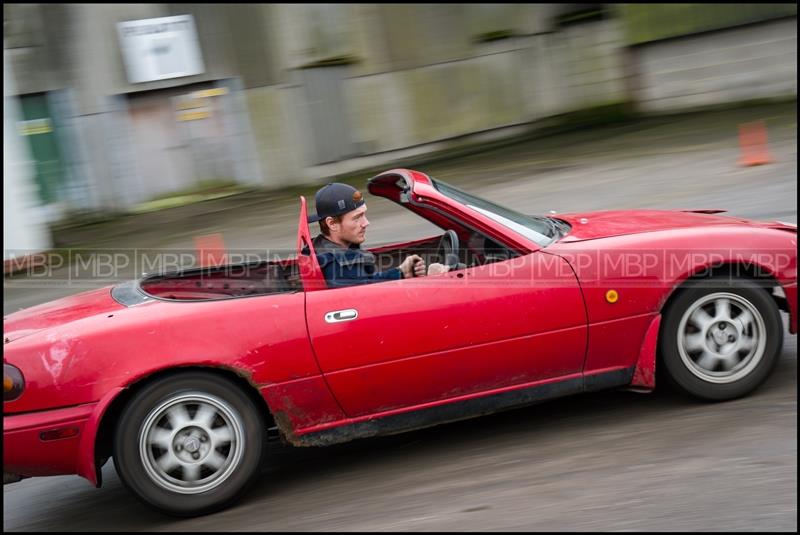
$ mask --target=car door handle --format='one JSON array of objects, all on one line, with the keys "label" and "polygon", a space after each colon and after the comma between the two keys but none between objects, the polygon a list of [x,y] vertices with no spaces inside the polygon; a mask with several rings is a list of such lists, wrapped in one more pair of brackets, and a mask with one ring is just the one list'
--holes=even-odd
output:
[{"label": "car door handle", "polygon": [[353,320],[358,317],[358,313],[356,309],[348,309],[342,310],[329,312],[325,314],[325,321],[328,323],[334,323]]}]

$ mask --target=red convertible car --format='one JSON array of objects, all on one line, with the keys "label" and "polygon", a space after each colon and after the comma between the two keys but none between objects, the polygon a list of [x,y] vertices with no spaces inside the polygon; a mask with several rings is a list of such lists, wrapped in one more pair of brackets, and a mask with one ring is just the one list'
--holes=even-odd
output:
[{"label": "red convertible car", "polygon": [[655,387],[656,373],[690,395],[707,400],[725,400],[748,394],[768,377],[780,355],[784,332],[781,310],[789,314],[788,331],[797,333],[797,228],[787,223],[753,221],[718,215],[719,210],[612,211],[539,217],[516,213],[415,171],[396,168],[368,181],[369,193],[392,200],[443,229],[442,235],[370,249],[383,269],[398,265],[407,254],[418,253],[451,266],[446,274],[327,289],[314,249],[302,197],[296,257],[162,273],[19,311],[4,317],[4,482],[34,476],[77,474],[100,486],[102,465],[111,457],[123,484],[144,502],[170,514],[186,516],[211,512],[232,503],[257,479],[269,436],[277,436],[294,446],[318,446],[425,427],[578,393],[616,387],[648,392]]}]

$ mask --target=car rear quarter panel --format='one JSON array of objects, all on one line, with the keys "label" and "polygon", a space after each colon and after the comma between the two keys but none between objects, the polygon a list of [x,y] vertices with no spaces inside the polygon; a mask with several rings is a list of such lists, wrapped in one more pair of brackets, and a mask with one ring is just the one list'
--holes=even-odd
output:
[{"label": "car rear quarter panel", "polygon": [[125,307],[110,298],[110,286],[69,296],[24,309],[4,317],[4,334],[11,332],[12,340],[16,338],[15,333],[39,330],[44,328],[63,324],[78,320],[84,317],[105,313],[110,314]]},{"label": "car rear quarter panel", "polygon": [[[158,301],[87,318],[24,337],[6,346],[6,360],[24,370],[27,388],[19,400],[4,405],[5,413],[34,411],[96,402],[112,389],[127,386],[162,370],[188,366],[205,366],[233,370],[260,391],[287,382],[305,390],[318,387],[320,373],[309,343],[304,316],[304,294],[297,293],[207,302],[170,302]],[[325,389],[316,394],[315,402],[334,416],[340,416],[338,406]]]}]

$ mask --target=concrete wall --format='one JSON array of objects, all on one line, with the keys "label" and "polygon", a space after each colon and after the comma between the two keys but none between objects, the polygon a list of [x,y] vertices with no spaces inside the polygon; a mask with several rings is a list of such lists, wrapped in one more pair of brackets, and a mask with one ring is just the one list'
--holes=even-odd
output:
[{"label": "concrete wall", "polygon": [[[67,43],[75,43],[73,66],[66,81],[77,90],[79,114],[102,113],[108,111],[107,96],[168,88],[238,76],[237,64],[232,60],[233,54],[229,29],[222,5],[214,4],[169,5],[165,4],[77,4],[73,6],[73,37]],[[205,71],[198,75],[134,84],[128,83],[117,31],[117,22],[170,16],[179,14],[194,14]]]},{"label": "concrete wall", "polygon": [[567,27],[562,31],[551,35],[552,64],[560,82],[557,93],[562,98],[561,105],[563,109],[579,109],[624,101],[628,99],[624,83],[622,28],[618,20],[612,19],[591,22]]},{"label": "concrete wall", "polygon": [[521,93],[522,89],[519,73],[520,56],[516,50],[502,53],[443,63],[411,69],[347,79],[345,88],[353,138],[365,153],[388,151],[526,121]]},{"label": "concrete wall", "polygon": [[[614,20],[591,21],[556,32],[537,31],[548,27],[524,9],[541,6],[507,6],[497,12],[497,23],[477,27],[469,25],[471,6],[453,17],[463,27],[443,35],[427,32],[425,24],[414,29],[400,24],[413,13],[410,6],[352,6],[354,34],[345,43],[364,60],[349,66],[341,87],[346,118],[336,126],[353,144],[359,157],[330,164],[314,165],[309,105],[304,99],[303,76],[296,76],[293,83],[245,90],[255,142],[261,161],[265,186],[272,187],[323,180],[333,175],[453,147],[465,142],[516,135],[531,121],[584,108],[622,102],[627,99],[621,53],[620,25]],[[521,35],[500,41],[476,42],[469,37],[473,32],[488,32],[505,25],[502,16],[528,14],[520,19]],[[399,55],[393,52],[393,38],[377,39],[380,33],[392,27],[407,28],[405,39],[418,41]],[[425,58],[423,43],[434,43],[438,54]],[[432,8],[431,17],[445,16]],[[295,40],[294,50],[299,50],[300,38]],[[373,47],[361,46],[374,39]]]},{"label": "concrete wall", "polygon": [[460,60],[447,61],[419,67],[350,78],[346,83],[347,106],[350,112],[352,134],[365,153],[383,152],[521,123],[564,112],[626,100],[618,24],[614,21],[598,21],[568,28],[563,32],[516,38],[475,46],[475,56]]},{"label": "concrete wall", "polygon": [[244,91],[247,107],[249,111],[255,150],[259,160],[264,181],[261,186],[279,187],[297,184],[298,171],[306,166],[307,157],[304,149],[303,126],[300,122],[302,115],[300,109],[302,105],[301,86],[283,85],[249,89]]},{"label": "concrete wall", "polygon": [[[277,33],[281,21],[276,19],[276,14],[281,6],[270,4],[230,4],[226,12],[228,26],[235,29],[235,33],[231,35],[230,43],[232,59],[236,65],[236,70],[244,88],[261,87],[277,84],[286,81],[285,71],[279,63],[279,56],[276,51],[280,45]],[[180,5],[184,9],[192,7],[188,5]],[[179,15],[177,6],[173,11]]]},{"label": "concrete wall", "polygon": [[582,109],[624,102],[630,98],[627,89],[621,26],[618,21],[613,19],[587,22],[567,27],[560,31],[545,33],[528,37],[526,45],[522,50],[523,62],[523,87],[529,121]]},{"label": "concrete wall", "polygon": [[74,13],[68,6],[56,4],[49,5],[37,4],[4,4],[4,15],[8,18],[4,22],[4,61],[8,63],[16,79],[16,91],[20,94],[49,91],[67,87],[67,74],[74,65],[73,48],[68,44],[73,34],[72,29],[75,22]]},{"label": "concrete wall", "polygon": [[797,18],[793,17],[747,26],[641,45],[635,51],[638,71],[636,99],[642,111],[649,112],[672,111],[749,99],[797,95]]},{"label": "concrete wall", "polygon": [[[74,188],[73,195],[83,207],[126,208],[151,196],[135,154],[128,95],[135,92],[186,91],[204,84],[227,87],[223,128],[229,137],[236,181],[267,187],[277,187],[322,180],[334,174],[452,147],[468,141],[515,135],[537,120],[582,109],[638,100],[643,111],[673,110],[763,96],[796,95],[796,18],[781,20],[627,47],[623,19],[584,20],[560,27],[555,23],[563,5],[545,4],[76,4],[68,5],[13,5],[7,13],[25,16],[9,18],[5,42],[9,61],[21,79],[19,93],[67,91],[68,97],[56,120],[68,126],[77,156],[68,163],[72,184],[87,189],[83,200]],[[117,22],[180,14],[194,14],[206,72],[199,75],[138,84],[128,84],[116,29]],[[343,79],[325,99],[324,108],[341,110],[334,120],[319,113],[320,103],[309,103],[310,80],[326,78],[319,69],[335,63]],[[340,131],[347,146],[338,162],[315,153],[314,134]]]}]

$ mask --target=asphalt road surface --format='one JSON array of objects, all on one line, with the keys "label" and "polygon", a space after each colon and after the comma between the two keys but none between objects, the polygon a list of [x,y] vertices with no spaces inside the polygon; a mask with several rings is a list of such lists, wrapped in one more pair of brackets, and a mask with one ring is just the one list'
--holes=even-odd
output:
[{"label": "asphalt road surface", "polygon": [[[582,395],[416,432],[317,449],[276,448],[271,464],[252,491],[230,510],[186,521],[164,516],[141,504],[121,486],[110,461],[103,469],[104,487],[96,490],[78,476],[27,479],[4,487],[4,531],[463,531],[506,530],[535,531],[591,530],[682,531],[797,531],[797,338],[787,332],[779,364],[767,383],[747,398],[723,403],[700,403],[663,389],[647,395],[616,391]],[[737,167],[735,133],[720,125],[704,134],[707,123],[684,126],[692,135],[679,136],[680,128],[668,125],[644,132],[622,127],[483,154],[422,169],[472,192],[529,213],[617,208],[728,208],[733,215],[797,222],[796,115],[785,113],[771,119],[770,141],[774,164],[750,168]],[[186,221],[182,234],[131,237],[126,247],[191,247],[192,233],[224,231],[227,245],[246,247],[268,236],[274,247],[292,246],[297,208],[255,206],[204,218],[201,226]],[[372,242],[427,235],[429,227],[369,197]],[[23,278],[5,281],[4,313],[84,289],[62,285],[32,285]],[[735,125],[741,118],[717,121]]]}]

